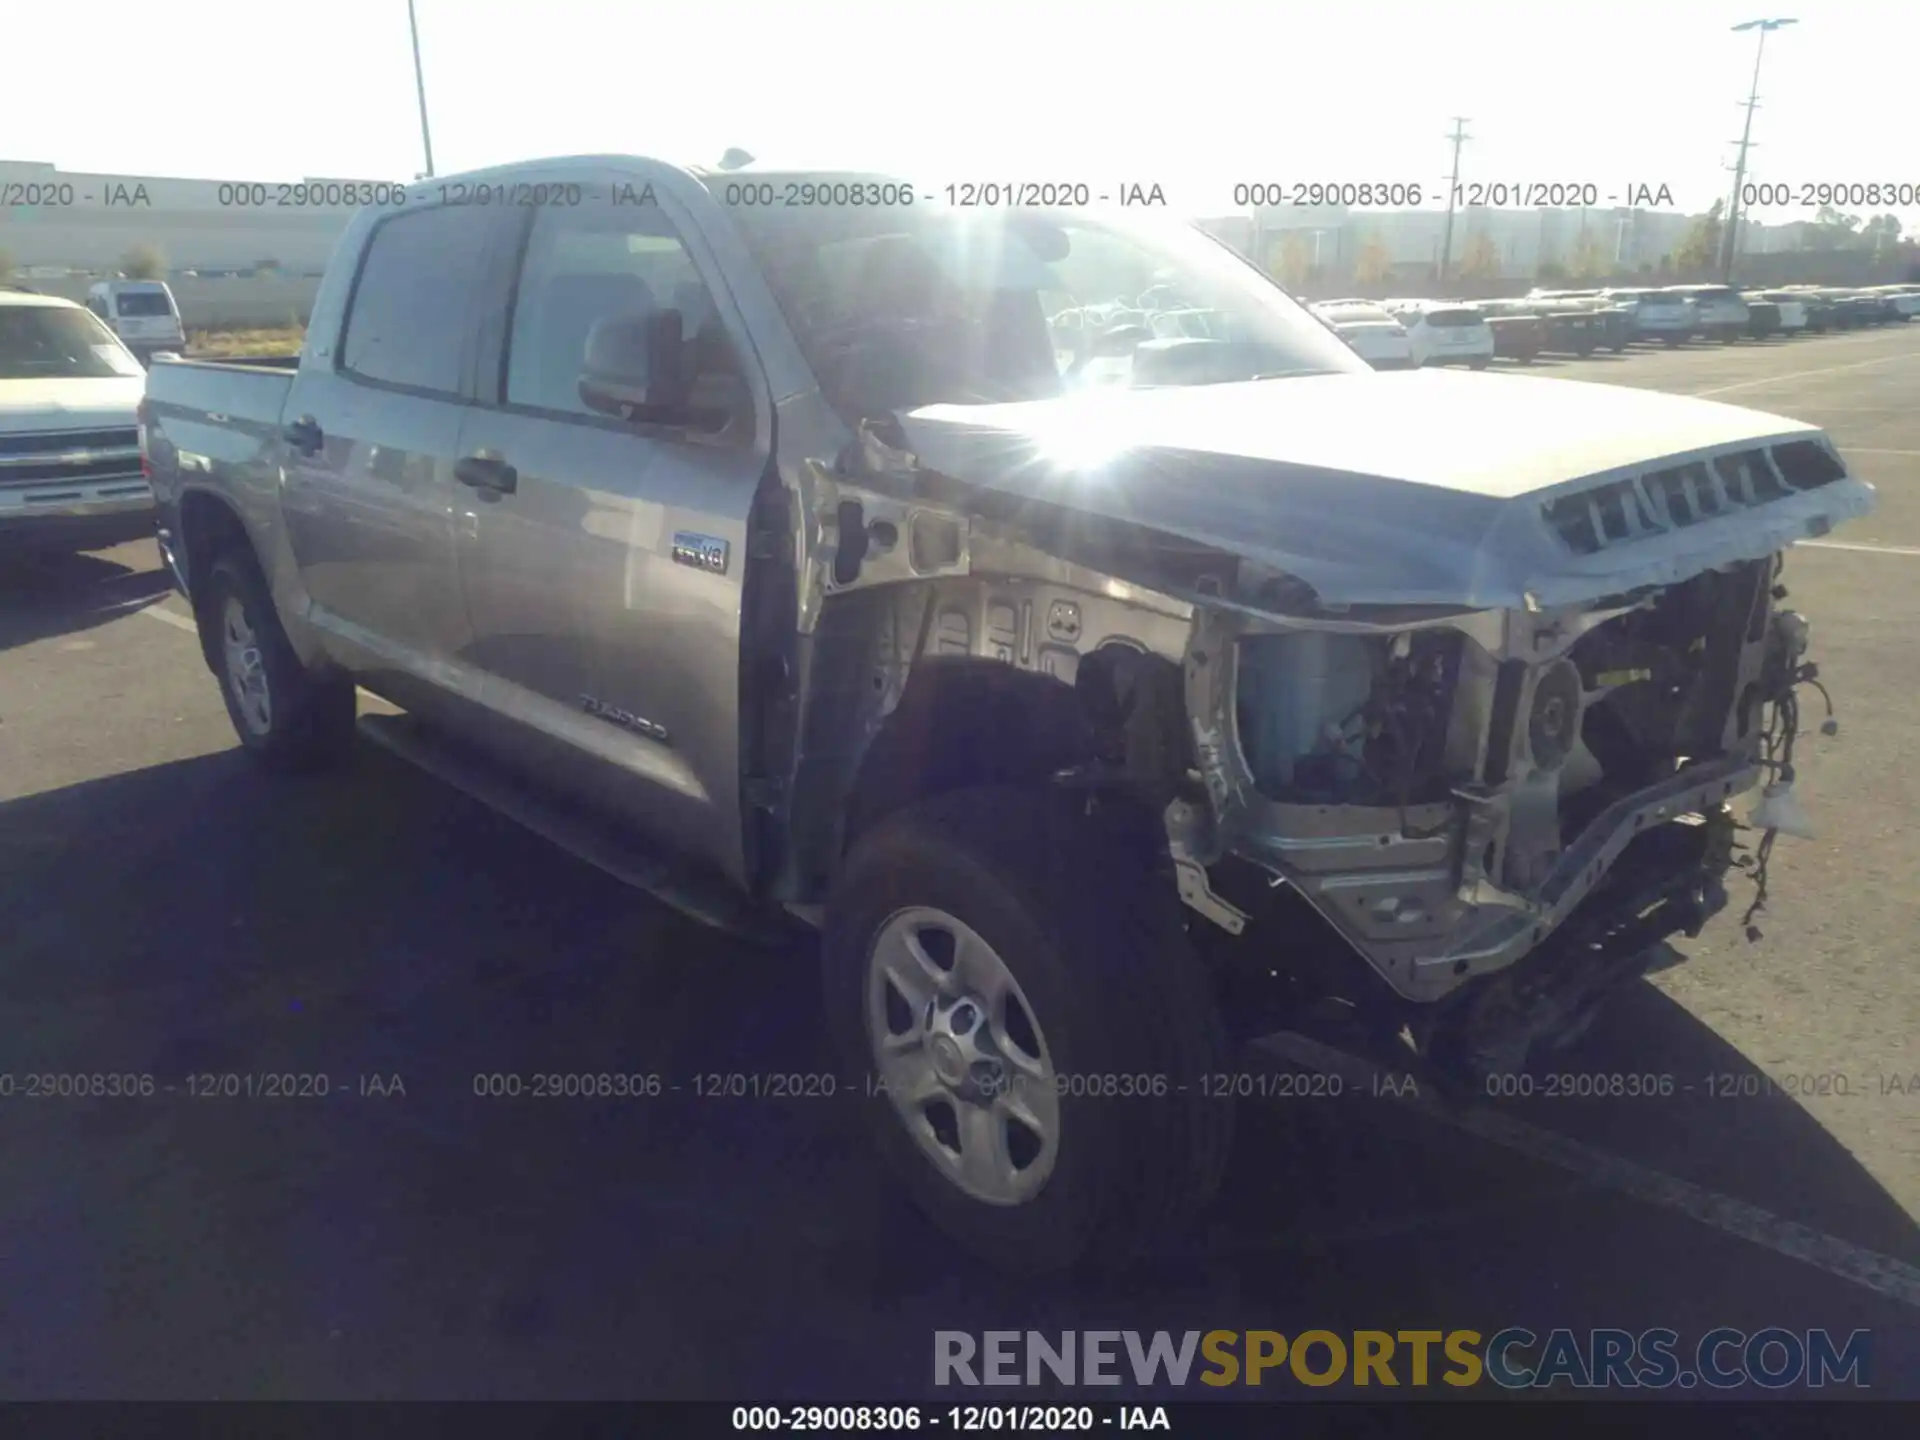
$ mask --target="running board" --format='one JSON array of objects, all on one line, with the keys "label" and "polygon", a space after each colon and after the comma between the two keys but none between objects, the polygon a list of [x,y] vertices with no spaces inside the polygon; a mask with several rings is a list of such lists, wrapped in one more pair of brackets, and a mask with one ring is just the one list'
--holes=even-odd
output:
[{"label": "running board", "polygon": [[699,873],[685,862],[671,858],[605,819],[543,796],[514,774],[443,739],[405,715],[363,714],[356,724],[362,737],[439,779],[605,873],[648,894],[690,918],[757,945],[780,946],[793,942],[800,931],[782,915],[769,915],[723,880]]}]

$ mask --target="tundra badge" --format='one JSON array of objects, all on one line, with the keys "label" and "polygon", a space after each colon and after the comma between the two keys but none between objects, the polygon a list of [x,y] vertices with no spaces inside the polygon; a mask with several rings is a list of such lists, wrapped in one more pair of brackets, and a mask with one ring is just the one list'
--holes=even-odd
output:
[{"label": "tundra badge", "polygon": [[674,533],[671,556],[676,563],[718,574],[726,573],[729,562],[729,544],[725,539],[690,531],[681,531]]},{"label": "tundra badge", "polygon": [[663,744],[668,742],[668,732],[663,726],[583,693],[579,698],[583,710],[589,714],[637,732]]}]

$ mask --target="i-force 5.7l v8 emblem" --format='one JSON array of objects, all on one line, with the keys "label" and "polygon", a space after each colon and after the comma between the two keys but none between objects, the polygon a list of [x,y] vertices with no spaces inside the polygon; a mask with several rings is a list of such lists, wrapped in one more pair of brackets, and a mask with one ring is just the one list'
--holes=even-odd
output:
[{"label": "i-force 5.7l v8 emblem", "polygon": [[725,539],[696,532],[682,531],[673,534],[672,557],[676,563],[718,574],[726,573],[729,561],[729,544]]},{"label": "i-force 5.7l v8 emblem", "polygon": [[578,697],[584,712],[637,732],[664,744],[668,742],[668,733],[664,726],[585,694]]}]

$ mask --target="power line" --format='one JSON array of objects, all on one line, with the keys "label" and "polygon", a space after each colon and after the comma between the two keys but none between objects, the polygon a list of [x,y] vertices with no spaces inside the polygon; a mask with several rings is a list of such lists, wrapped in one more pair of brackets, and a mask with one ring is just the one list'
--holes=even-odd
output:
[{"label": "power line", "polygon": [[1439,278],[1445,280],[1450,262],[1456,194],[1458,190],[1461,147],[1466,140],[1472,138],[1464,133],[1465,117],[1454,117],[1454,131],[1450,137],[1453,147],[1452,170],[1448,193],[1445,225],[1439,267]]}]

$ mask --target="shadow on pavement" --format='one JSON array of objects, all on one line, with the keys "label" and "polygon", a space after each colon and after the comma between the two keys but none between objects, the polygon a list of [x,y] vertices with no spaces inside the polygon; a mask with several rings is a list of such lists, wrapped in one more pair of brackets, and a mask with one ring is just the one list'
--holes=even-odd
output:
[{"label": "shadow on pavement", "polygon": [[[610,1398],[929,1398],[935,1329],[1262,1329],[1659,1324],[1699,1334],[1715,1325],[1886,1326],[1895,1306],[1859,1288],[1368,1096],[1243,1103],[1237,1157],[1210,1225],[1179,1252],[1104,1285],[998,1278],[952,1249],[880,1175],[859,1125],[859,1084],[826,1058],[811,956],[732,947],[376,750],[335,778],[269,782],[232,750],[0,804],[0,1008],[14,1071],[152,1076],[148,1098],[18,1101],[0,1109],[0,1389],[15,1397]],[[1530,1118],[1871,1245],[1913,1253],[1911,1226],[1859,1166],[1794,1104],[1780,1096],[1748,1102],[1563,1101]],[[1567,1065],[1698,1075],[1745,1067],[1720,1040],[1649,987],[1608,1016]],[[530,1098],[539,1074],[659,1077],[659,1092],[627,1098]],[[732,1076],[822,1076],[808,1099],[726,1094]],[[225,1091],[293,1076],[296,1097]]]},{"label": "shadow on pavement", "polygon": [[0,650],[76,633],[104,624],[157,600],[170,591],[170,582],[154,551],[151,570],[136,570],[96,555],[0,550]]}]

